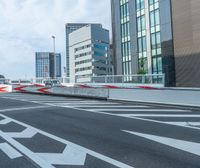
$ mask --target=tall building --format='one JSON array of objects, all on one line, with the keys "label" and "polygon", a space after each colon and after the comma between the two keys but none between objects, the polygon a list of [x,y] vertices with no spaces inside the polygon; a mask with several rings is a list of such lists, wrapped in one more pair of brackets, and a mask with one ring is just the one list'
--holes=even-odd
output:
[{"label": "tall building", "polygon": [[[61,71],[61,54],[57,53],[55,54],[56,56],[55,58],[54,53],[48,52],[36,52],[36,70],[36,77],[39,78],[47,78],[60,77],[62,76]],[[56,71],[55,69],[56,67]],[[55,74],[56,72],[56,76]]]},{"label": "tall building", "polygon": [[69,67],[70,67],[69,60],[69,34],[78,29],[83,27],[87,25],[87,23],[68,23],[65,25],[66,41],[66,76],[68,77],[70,76]]},{"label": "tall building", "polygon": [[200,76],[199,62],[200,64],[200,25],[200,3],[195,0],[111,0],[112,14],[113,40],[115,70],[115,74],[121,74],[125,75],[142,73],[155,74],[165,74],[166,78],[166,86],[200,86],[200,81],[197,76]]},{"label": "tall building", "polygon": [[91,80],[91,76],[93,76],[108,75],[112,73],[112,69],[110,53],[109,35],[109,31],[105,29],[100,25],[96,24],[88,24],[88,25],[77,30],[69,34],[69,40],[70,72],[70,78],[71,82],[88,82]]},{"label": "tall building", "polygon": [[[70,71],[69,56],[69,34],[76,30],[81,28],[91,23],[68,23],[65,25],[66,41],[66,77],[70,77]],[[97,24],[95,25],[99,25],[101,24]]]}]

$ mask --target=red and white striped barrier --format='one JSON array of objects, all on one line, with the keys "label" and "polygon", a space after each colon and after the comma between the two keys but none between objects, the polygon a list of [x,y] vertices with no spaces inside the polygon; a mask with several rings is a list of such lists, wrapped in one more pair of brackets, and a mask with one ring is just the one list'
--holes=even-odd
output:
[{"label": "red and white striped barrier", "polygon": [[151,90],[163,88],[163,86],[157,85],[141,85],[137,84],[139,85],[133,84],[76,84],[75,87],[86,88],[101,88],[116,89],[146,89]]},{"label": "red and white striped barrier", "polygon": [[92,89],[128,89],[143,89],[152,90],[156,90],[161,88],[159,85],[157,86],[142,85],[124,84],[76,84],[70,87],[65,86],[61,85],[63,86],[49,87],[47,87],[43,85],[37,84],[33,84],[35,85],[13,85],[13,92],[21,92],[25,93],[26,92],[33,93],[52,94],[56,92],[57,90],[65,92],[66,89],[67,91],[67,88],[75,88]]},{"label": "red and white striped barrier", "polygon": [[0,93],[3,93],[12,92],[12,86],[10,85],[6,85],[0,84]]},{"label": "red and white striped barrier", "polygon": [[51,93],[50,90],[52,88],[48,87],[43,86],[45,85],[33,84],[35,85],[13,85],[13,92],[17,92],[28,93],[28,92],[33,93],[41,93],[46,94]]}]

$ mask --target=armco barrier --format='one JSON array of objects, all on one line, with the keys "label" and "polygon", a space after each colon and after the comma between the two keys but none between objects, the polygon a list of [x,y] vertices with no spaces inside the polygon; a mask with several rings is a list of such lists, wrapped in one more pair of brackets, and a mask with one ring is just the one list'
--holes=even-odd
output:
[{"label": "armco barrier", "polygon": [[132,101],[139,102],[154,103],[165,104],[174,105],[191,106],[200,107],[200,89],[173,89],[168,88],[164,89],[154,89],[156,90],[148,89],[109,89],[109,99],[112,100]]},{"label": "armco barrier", "polygon": [[3,93],[12,92],[12,87],[13,86],[9,85],[0,84],[0,93]]}]

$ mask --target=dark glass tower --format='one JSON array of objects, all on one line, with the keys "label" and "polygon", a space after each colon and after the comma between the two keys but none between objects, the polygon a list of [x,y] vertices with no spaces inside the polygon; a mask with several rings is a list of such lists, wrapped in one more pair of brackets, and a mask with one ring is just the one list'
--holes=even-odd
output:
[{"label": "dark glass tower", "polygon": [[175,58],[174,49],[173,24],[173,19],[172,10],[173,2],[170,0],[111,0],[112,12],[113,41],[113,47],[115,70],[115,74],[119,75],[144,74],[165,74],[166,78],[166,86],[176,86]]}]

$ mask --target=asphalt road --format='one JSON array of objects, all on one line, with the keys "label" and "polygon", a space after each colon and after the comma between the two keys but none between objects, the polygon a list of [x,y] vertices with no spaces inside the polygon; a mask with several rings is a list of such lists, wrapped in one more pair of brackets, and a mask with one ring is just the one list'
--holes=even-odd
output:
[{"label": "asphalt road", "polygon": [[0,94],[0,168],[36,168],[40,167],[45,168],[187,168],[200,168],[200,110],[192,110],[175,107],[160,106],[137,103],[131,103],[113,102],[80,98],[62,97],[55,97],[38,95],[20,94],[13,93],[11,94]]}]

